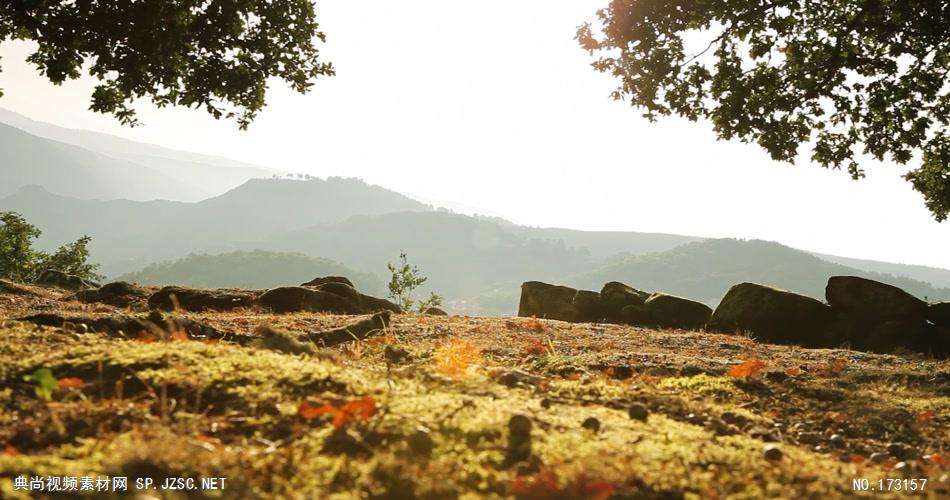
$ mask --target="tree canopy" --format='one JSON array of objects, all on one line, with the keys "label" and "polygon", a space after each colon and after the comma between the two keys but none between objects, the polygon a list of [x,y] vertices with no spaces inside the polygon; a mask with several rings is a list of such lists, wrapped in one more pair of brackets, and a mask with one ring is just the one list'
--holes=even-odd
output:
[{"label": "tree canopy", "polygon": [[324,34],[319,32],[312,0],[186,0],[164,1],[98,0],[14,0],[0,3],[0,42],[12,39],[36,41],[38,48],[26,59],[54,84],[78,78],[83,70],[100,81],[93,91],[90,110],[114,115],[124,124],[135,125],[137,121],[132,104],[135,99],[148,98],[159,107],[174,105],[203,108],[216,118],[234,118],[243,130],[264,106],[268,78],[279,77],[300,93],[308,92],[317,76],[333,74],[332,64],[320,62],[316,42],[325,40]]},{"label": "tree canopy", "polygon": [[33,282],[47,269],[58,270],[85,279],[97,280],[104,277],[97,272],[99,266],[88,262],[90,254],[88,248],[91,238],[85,235],[73,242],[61,246],[52,255],[33,248],[33,241],[42,234],[41,230],[29,223],[17,212],[0,212],[0,277],[23,283]]},{"label": "tree canopy", "polygon": [[598,23],[580,26],[577,38],[582,46],[597,56],[594,67],[619,79],[620,85],[613,96],[643,109],[648,120],[667,115],[711,121],[717,137],[759,143],[775,160],[793,162],[802,143],[811,146],[811,159],[826,168],[846,168],[855,180],[865,175],[857,155],[867,154],[880,161],[889,158],[899,164],[919,162],[905,177],[923,196],[926,205],[936,219],[943,222],[950,211],[950,85],[946,82],[950,66],[950,3],[946,0],[612,0],[608,7],[597,12]]}]

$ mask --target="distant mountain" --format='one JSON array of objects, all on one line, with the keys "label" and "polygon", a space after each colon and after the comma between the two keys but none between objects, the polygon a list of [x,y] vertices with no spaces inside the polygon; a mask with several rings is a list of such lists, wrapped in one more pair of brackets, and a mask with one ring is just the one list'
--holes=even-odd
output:
[{"label": "distant mountain", "polygon": [[[63,146],[80,146],[66,149],[66,158],[56,157],[59,162],[45,162],[61,169],[69,168],[73,163],[101,165],[103,169],[110,168],[107,175],[95,177],[110,188],[97,192],[89,182],[69,183],[65,180],[33,181],[20,180],[11,187],[0,190],[0,196],[8,195],[23,185],[39,184],[54,193],[88,199],[130,199],[144,201],[158,199],[185,201],[196,201],[223,193],[253,178],[267,178],[285,173],[279,170],[245,163],[220,157],[180,151],[125,139],[103,133],[65,128],[33,120],[8,110],[0,109],[0,123],[45,140],[57,150],[63,150]],[[0,154],[0,169],[33,165],[30,163],[9,163],[8,152],[4,150]],[[41,162],[47,155],[29,155],[19,157]],[[0,142],[5,133],[0,128]],[[161,174],[161,183],[154,175]]]},{"label": "distant mountain", "polygon": [[904,276],[916,280],[926,282],[938,287],[950,288],[950,270],[926,266],[891,263],[864,259],[857,259],[845,257],[814,253],[819,258],[832,262],[871,272]]},{"label": "distant mountain", "polygon": [[341,221],[355,215],[376,215],[385,213],[429,210],[429,207],[394,192],[353,179],[330,178],[305,181],[274,179],[255,179],[220,196],[197,203],[158,201],[147,202],[82,200],[56,195],[36,186],[23,189],[11,196],[0,199],[0,209],[20,212],[32,223],[45,231],[38,243],[43,249],[51,249],[84,234],[92,236],[91,251],[108,276],[136,270],[152,262],[177,258],[196,252],[219,253],[257,248],[259,242],[277,233]]},{"label": "distant mountain", "polygon": [[935,287],[928,283],[903,277],[865,271],[820,259],[812,254],[772,242],[757,240],[712,239],[680,246],[665,252],[611,259],[598,269],[579,275],[567,280],[571,285],[599,289],[605,281],[618,280],[640,289],[667,292],[702,301],[712,306],[717,304],[731,285],[746,281],[765,284],[805,294],[823,300],[828,277],[835,275],[857,275],[895,285],[918,297],[933,301],[950,299],[950,289]]},{"label": "distant mountain", "polygon": [[356,271],[331,260],[294,253],[284,253],[255,250],[213,255],[203,254],[191,254],[179,260],[152,264],[139,271],[120,276],[116,279],[142,284],[159,285],[175,284],[187,286],[204,287],[269,288],[279,286],[297,285],[318,276],[347,276],[359,291],[371,294],[380,294],[384,292],[382,281],[374,275]]},{"label": "distant mountain", "polygon": [[201,190],[152,168],[113,158],[79,147],[42,138],[13,127],[0,123],[0,196],[7,196],[25,186],[39,185],[52,192],[82,199],[130,199],[143,200],[160,198],[164,195],[173,195],[188,198],[200,197],[204,194]]}]

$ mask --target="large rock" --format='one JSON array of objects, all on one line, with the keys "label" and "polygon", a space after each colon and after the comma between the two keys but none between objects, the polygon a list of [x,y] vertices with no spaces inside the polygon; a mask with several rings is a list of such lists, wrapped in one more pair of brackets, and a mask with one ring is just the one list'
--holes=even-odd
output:
[{"label": "large rock", "polygon": [[318,277],[308,282],[302,284],[299,286],[310,287],[320,287],[323,285],[330,283],[341,283],[350,286],[351,288],[355,288],[355,286],[348,278],[339,276],[328,276],[324,277]]},{"label": "large rock", "polygon": [[189,311],[221,310],[230,310],[253,305],[256,298],[256,292],[244,290],[216,289],[198,289],[175,286],[166,286],[149,297],[148,304],[150,308],[171,311],[177,308]]},{"label": "large rock", "polygon": [[918,322],[925,319],[927,311],[927,303],[897,287],[864,278],[852,276],[834,276],[829,279],[826,288],[826,300],[836,311],[851,317],[877,322],[892,321],[907,321]]},{"label": "large rock", "polygon": [[518,316],[525,317],[533,317],[570,321],[575,321],[577,314],[574,300],[577,290],[566,286],[554,285],[536,281],[529,281],[522,284]]},{"label": "large rock", "polygon": [[585,290],[577,290],[572,300],[576,314],[574,320],[578,322],[604,322],[606,315],[601,298],[601,294],[595,291]]},{"label": "large rock", "polygon": [[83,290],[78,292],[76,295],[77,300],[86,303],[101,303],[121,307],[127,307],[140,306],[146,304],[149,297],[149,291],[144,288],[122,281],[109,283],[97,289]]},{"label": "large rock", "polygon": [[852,347],[859,350],[880,353],[891,353],[898,349],[918,351],[925,351],[929,348],[928,342],[932,327],[928,325],[923,321],[884,321],[865,325],[848,339]]},{"label": "large rock", "polygon": [[927,319],[933,324],[944,327],[950,327],[950,302],[942,302],[929,305],[927,312]]},{"label": "large rock", "polygon": [[359,296],[359,302],[365,313],[373,313],[381,311],[388,311],[399,314],[403,312],[400,306],[386,299],[376,297],[360,293]]},{"label": "large rock", "polygon": [[55,270],[44,270],[36,280],[36,284],[41,286],[59,288],[74,291],[89,289],[98,288],[99,284],[91,281],[85,280],[77,276],[67,274],[61,271]]},{"label": "large rock", "polygon": [[299,312],[303,311],[312,312],[323,312],[337,314],[360,314],[363,310],[359,303],[351,298],[339,295],[326,291],[300,287],[279,287],[267,291],[259,297],[259,303],[279,313]]},{"label": "large rock", "polygon": [[607,319],[611,321],[622,321],[622,315],[621,311],[628,306],[642,306],[649,296],[649,294],[619,282],[613,281],[605,284],[600,292],[602,308]]},{"label": "large rock", "polygon": [[676,296],[662,293],[654,293],[648,297],[644,304],[644,310],[653,325],[665,328],[677,328],[695,330],[702,329],[710,318],[713,312],[711,308],[702,303]]},{"label": "large rock", "polygon": [[730,288],[712,315],[707,325],[708,330],[733,333],[750,332],[759,340],[767,342],[787,344],[797,344],[809,347],[832,347],[836,339],[827,338],[827,329],[832,319],[831,308],[816,299],[790,292],[752,283],[740,283]]}]

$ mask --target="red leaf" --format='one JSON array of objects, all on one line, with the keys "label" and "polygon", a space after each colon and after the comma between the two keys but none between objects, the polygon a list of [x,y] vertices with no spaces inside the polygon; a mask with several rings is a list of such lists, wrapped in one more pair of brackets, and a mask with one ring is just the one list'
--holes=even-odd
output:
[{"label": "red leaf", "polygon": [[751,359],[732,367],[728,370],[727,374],[732,377],[739,378],[747,378],[753,376],[763,369],[767,364],[763,361],[755,359]]},{"label": "red leaf", "polygon": [[74,377],[66,377],[60,378],[57,382],[58,388],[63,389],[81,389],[87,385],[85,381],[80,378]]},{"label": "red leaf", "polygon": [[793,367],[794,368],[789,368],[785,370],[785,374],[789,376],[797,376],[801,374],[801,370],[799,368]]}]

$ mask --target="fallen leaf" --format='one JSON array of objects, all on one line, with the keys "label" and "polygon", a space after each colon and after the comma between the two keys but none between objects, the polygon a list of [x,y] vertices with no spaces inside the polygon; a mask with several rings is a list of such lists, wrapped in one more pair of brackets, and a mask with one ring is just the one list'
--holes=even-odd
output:
[{"label": "fallen leaf", "polygon": [[754,376],[766,366],[766,362],[756,359],[751,359],[730,368],[727,373],[730,377],[741,378],[746,378]]},{"label": "fallen leaf", "polygon": [[87,385],[85,381],[80,378],[76,377],[66,377],[58,379],[57,383],[58,389],[81,389]]}]

